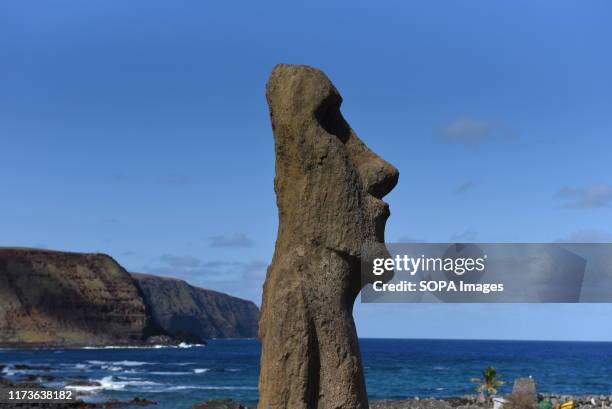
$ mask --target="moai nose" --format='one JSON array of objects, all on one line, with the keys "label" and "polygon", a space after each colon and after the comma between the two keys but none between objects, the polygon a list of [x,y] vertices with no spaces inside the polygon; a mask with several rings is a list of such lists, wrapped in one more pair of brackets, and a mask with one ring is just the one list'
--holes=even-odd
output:
[{"label": "moai nose", "polygon": [[396,186],[399,176],[399,171],[392,165],[381,158],[375,155],[371,159],[360,165],[360,172],[367,192],[379,199],[383,198],[387,194]]}]

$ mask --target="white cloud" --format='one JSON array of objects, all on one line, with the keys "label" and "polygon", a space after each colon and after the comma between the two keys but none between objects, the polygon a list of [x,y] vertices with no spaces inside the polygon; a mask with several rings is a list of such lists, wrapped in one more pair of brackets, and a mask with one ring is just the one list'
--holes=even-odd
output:
[{"label": "white cloud", "polygon": [[244,247],[244,248],[253,246],[253,240],[252,240],[244,234],[240,233],[236,233],[231,236],[222,236],[224,235],[213,236],[209,238],[209,246],[214,248],[227,247],[235,248]]},{"label": "white cloud", "polygon": [[453,192],[455,195],[459,195],[464,193],[470,190],[475,186],[474,182],[470,181],[468,181],[461,184],[455,188]]},{"label": "white cloud", "polygon": [[598,208],[607,207],[612,204],[612,185],[604,184],[599,184],[586,187],[562,187],[557,193],[557,197],[567,200],[563,207],[577,209]]},{"label": "white cloud", "polygon": [[477,242],[479,234],[476,231],[468,229],[460,233],[455,234],[451,235],[450,240],[452,242],[466,243],[471,242]]},{"label": "white cloud", "polygon": [[612,234],[602,230],[592,229],[584,229],[580,230],[577,230],[570,233],[566,237],[556,240],[557,242],[574,243],[607,243],[612,242]]},{"label": "white cloud", "polygon": [[436,135],[443,141],[447,143],[460,144],[467,146],[477,146],[487,142],[508,140],[515,139],[514,135],[502,125],[490,121],[468,118],[459,118],[437,128]]}]

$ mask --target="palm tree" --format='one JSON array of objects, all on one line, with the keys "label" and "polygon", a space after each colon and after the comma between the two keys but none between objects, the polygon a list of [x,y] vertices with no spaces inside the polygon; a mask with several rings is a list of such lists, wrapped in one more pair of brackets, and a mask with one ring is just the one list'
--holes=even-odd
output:
[{"label": "palm tree", "polygon": [[493,367],[489,366],[483,370],[482,374],[482,378],[472,378],[471,381],[477,383],[477,390],[479,393],[479,398],[483,403],[487,397],[489,399],[497,393],[497,388],[505,383],[505,382],[497,378],[497,370]]}]

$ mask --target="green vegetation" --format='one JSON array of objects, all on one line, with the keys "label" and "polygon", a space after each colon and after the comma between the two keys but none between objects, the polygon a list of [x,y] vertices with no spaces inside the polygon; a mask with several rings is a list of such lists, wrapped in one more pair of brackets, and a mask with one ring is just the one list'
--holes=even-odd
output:
[{"label": "green vegetation", "polygon": [[489,366],[483,370],[482,374],[482,378],[472,378],[471,381],[477,383],[477,391],[479,392],[480,400],[484,402],[486,400],[491,400],[493,396],[497,393],[497,388],[506,383],[498,378],[496,368]]}]

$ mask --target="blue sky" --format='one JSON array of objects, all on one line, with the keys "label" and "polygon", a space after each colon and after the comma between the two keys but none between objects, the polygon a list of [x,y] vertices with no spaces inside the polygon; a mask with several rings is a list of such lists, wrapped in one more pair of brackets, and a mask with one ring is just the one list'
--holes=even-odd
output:
[{"label": "blue sky", "polygon": [[[321,68],[331,77],[344,97],[343,115],[367,144],[401,170],[400,184],[387,198],[393,212],[387,226],[387,241],[405,240],[506,242],[612,241],[612,115],[611,3],[605,1],[509,2],[333,2],[249,2],[69,1],[37,2],[4,1],[0,6],[0,198],[0,245],[45,247],[64,250],[109,253],[128,269],[181,277],[196,285],[222,290],[259,302],[263,276],[273,250],[277,222],[273,188],[273,144],[264,95],[265,80],[275,63],[303,63]],[[612,339],[611,305],[356,305],[359,333],[364,336],[542,339]]]}]

